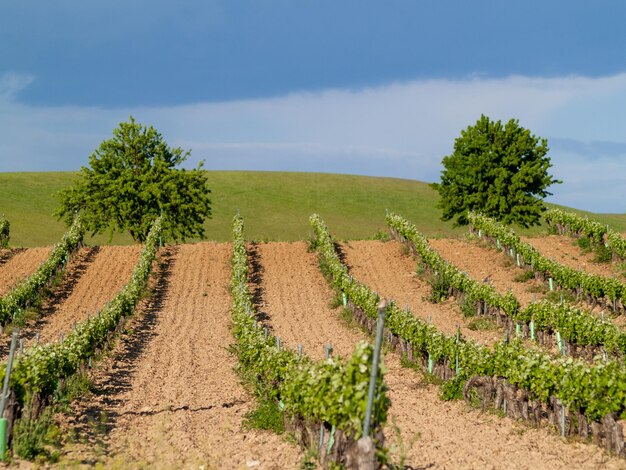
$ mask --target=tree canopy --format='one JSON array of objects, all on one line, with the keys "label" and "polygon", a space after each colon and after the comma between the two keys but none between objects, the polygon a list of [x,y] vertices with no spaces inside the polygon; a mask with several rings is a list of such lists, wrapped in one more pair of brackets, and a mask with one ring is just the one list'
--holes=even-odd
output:
[{"label": "tree canopy", "polygon": [[479,212],[508,224],[514,223],[526,227],[538,224],[542,212],[546,210],[542,198],[552,194],[546,190],[551,184],[562,183],[548,174],[548,169],[552,166],[548,155],[547,140],[538,138],[519,125],[518,120],[512,119],[504,125],[499,121],[493,121],[482,115],[475,125],[467,127],[455,141],[453,154],[444,157],[442,163],[444,167],[441,173],[441,182],[431,184],[439,192],[440,198],[438,205],[443,211],[442,220],[450,220],[456,216],[455,225],[467,225],[467,213],[471,210]]},{"label": "tree canopy", "polygon": [[102,142],[89,159],[90,167],[82,167],[77,179],[72,186],[58,193],[61,204],[54,214],[70,225],[76,212],[81,212],[81,219],[87,229],[93,233],[128,231],[135,241],[144,242],[153,221],[162,213],[164,217],[163,224],[164,237],[176,241],[191,237],[204,237],[203,222],[212,214],[206,173],[202,169],[202,162],[194,169],[177,168],[191,155],[180,148],[170,148],[161,135],[152,126],[148,127],[136,122],[131,115],[129,122],[122,122],[113,132],[113,137]]}]

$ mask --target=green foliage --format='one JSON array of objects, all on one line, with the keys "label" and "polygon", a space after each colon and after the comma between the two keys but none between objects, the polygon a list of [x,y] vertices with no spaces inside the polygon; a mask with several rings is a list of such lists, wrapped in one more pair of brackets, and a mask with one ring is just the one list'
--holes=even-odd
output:
[{"label": "green foliage", "polygon": [[59,453],[56,449],[59,445],[60,431],[53,421],[52,410],[49,408],[45,409],[36,419],[33,415],[32,400],[29,400],[21,416],[14,424],[12,446],[13,451],[20,457],[31,461],[36,459],[42,461],[52,462],[57,461],[59,457]]},{"label": "green foliage", "polygon": [[79,177],[73,186],[58,193],[61,204],[55,214],[69,223],[77,211],[81,212],[84,224],[93,233],[128,231],[135,241],[144,243],[154,220],[162,214],[164,218],[162,224],[164,236],[172,240],[183,240],[190,237],[204,237],[203,222],[211,213],[206,175],[201,169],[202,163],[196,169],[188,170],[176,168],[186,160],[190,152],[183,153],[181,148],[170,148],[159,133],[152,126],[148,128],[138,123],[131,117],[129,122],[122,122],[113,132],[113,137],[102,142],[99,147],[90,157],[90,168],[82,167]]},{"label": "green foliage", "polygon": [[277,400],[261,400],[257,407],[257,408],[247,413],[244,417],[244,427],[250,429],[269,430],[281,435],[285,430],[283,419],[283,415],[279,408]]},{"label": "green foliage", "polygon": [[523,283],[528,281],[534,279],[534,273],[530,270],[525,270],[515,276],[514,279],[515,282]]},{"label": "green foliage", "polygon": [[552,303],[560,303],[565,302],[570,304],[575,303],[576,299],[574,295],[571,291],[563,290],[555,290],[553,291],[549,291],[544,294],[544,299]]},{"label": "green foliage", "polygon": [[[458,358],[460,368],[466,376],[484,375],[501,377],[529,392],[531,396],[545,403],[554,395],[570,407],[586,414],[588,418],[598,421],[608,413],[616,413],[626,418],[626,368],[621,360],[604,360],[598,356],[592,363],[568,357],[554,357],[540,350],[526,347],[519,340],[497,343],[492,350],[464,338],[448,337],[415,317],[410,311],[398,309],[392,302],[387,309],[387,327],[389,331],[411,344],[414,354],[427,358],[429,353],[434,362],[447,360],[450,365]],[[499,309],[517,321],[528,323],[533,320],[537,330],[559,331],[564,339],[577,344],[602,345],[609,354],[626,352],[626,334],[613,324],[564,304],[556,304],[545,301],[533,304],[522,310],[514,304],[499,304]],[[411,241],[423,260],[430,266],[441,266],[440,257],[432,252],[424,238],[412,224],[395,214],[387,214],[387,221],[394,232],[403,239]],[[360,285],[354,295],[349,293],[349,298],[369,315],[372,310],[372,302],[377,300],[372,292]],[[465,286],[459,283],[459,290],[463,292],[472,288],[472,281]],[[499,300],[495,297],[486,301],[490,305],[498,305]],[[498,234],[512,236],[511,232],[507,230]],[[507,239],[500,237],[507,245]],[[491,233],[482,226],[484,232]],[[337,275],[342,272],[336,268]],[[330,248],[324,248],[324,253]]]},{"label": "green foliage", "polygon": [[[144,293],[152,268],[152,264],[156,256],[161,229],[159,217],[154,223],[142,252],[128,283],[98,314],[76,325],[75,329],[61,342],[38,344],[26,349],[22,355],[18,356],[11,374],[10,385],[15,392],[19,403],[24,403],[25,397],[40,394],[44,396],[52,396],[58,388],[59,381],[74,374],[82,363],[86,362],[108,340],[110,332],[116,329],[122,317],[131,315]],[[0,370],[0,379],[4,379],[5,369]]]},{"label": "green foliage", "polygon": [[464,374],[459,374],[448,380],[442,384],[440,396],[442,400],[446,401],[450,401],[463,398],[463,392],[464,386],[467,380]]},{"label": "green foliage", "polygon": [[495,322],[490,318],[488,317],[482,317],[472,320],[467,326],[467,328],[474,331],[485,331],[496,330],[497,326]]},{"label": "green foliage", "polygon": [[586,237],[581,237],[577,239],[577,244],[583,253],[587,253],[591,251],[592,249],[591,243],[591,239],[585,236]]},{"label": "green foliage", "polygon": [[493,219],[480,214],[470,212],[468,216],[469,221],[475,229],[479,229],[494,240],[498,239],[503,246],[509,249],[513,248],[520,256],[526,265],[530,265],[535,272],[539,272],[546,278],[551,277],[558,286],[575,291],[583,292],[600,301],[607,299],[612,302],[618,299],[626,304],[626,285],[619,280],[576,270],[544,257],[531,245],[522,241],[514,231]]},{"label": "green foliage", "polygon": [[439,303],[445,301],[448,297],[452,281],[447,271],[441,271],[443,272],[438,272],[429,277],[428,282],[431,288],[431,292],[428,300],[433,303]]},{"label": "green foliage", "polygon": [[71,227],[64,235],[62,241],[55,246],[46,261],[40,266],[36,272],[17,285],[8,293],[0,298],[0,324],[5,325],[14,319],[18,325],[24,320],[24,310],[39,303],[42,295],[55,279],[64,269],[71,255],[82,246],[84,231],[81,219],[76,217]]},{"label": "green foliage", "polygon": [[595,247],[594,252],[594,262],[599,263],[609,263],[612,259],[613,253],[611,249],[603,244],[600,244]]},{"label": "green foliage", "polygon": [[570,212],[555,208],[548,211],[545,215],[546,222],[559,233],[578,236],[582,239],[589,239],[590,245],[594,245],[601,250],[598,254],[599,259],[609,261],[613,254],[622,259],[626,259],[626,240],[620,235],[619,231],[611,230],[609,226],[582,216]]},{"label": "green foliage", "polygon": [[457,216],[455,224],[466,225],[468,211],[479,210],[508,224],[516,223],[524,227],[538,225],[541,214],[545,209],[542,198],[550,194],[546,189],[553,184],[560,182],[547,173],[551,166],[546,139],[539,139],[518,124],[517,120],[511,119],[504,125],[499,121],[492,121],[483,114],[474,126],[468,126],[455,141],[453,154],[442,159],[444,169],[441,173],[441,182],[432,185],[440,194],[439,208],[443,210],[442,220],[450,220]]},{"label": "green foliage", "polygon": [[371,239],[385,242],[390,240],[391,239],[390,234],[386,231],[382,229],[379,229]]},{"label": "green foliage", "polygon": [[10,236],[10,224],[8,220],[3,216],[0,222],[0,248],[8,248],[9,244]]},{"label": "green foliage", "polygon": [[[233,248],[231,289],[233,298],[233,333],[236,339],[234,350],[238,357],[238,368],[248,383],[252,385],[257,396],[264,400],[272,400],[278,403],[284,413],[333,425],[356,438],[361,437],[366,406],[369,377],[373,355],[373,347],[365,343],[358,344],[353,355],[345,360],[334,356],[321,362],[313,362],[306,356],[298,356],[295,352],[276,346],[276,338],[270,335],[266,338],[263,330],[255,325],[254,308],[248,285],[248,265],[242,218],[237,215],[233,221]],[[384,424],[390,402],[386,394],[386,386],[383,379],[384,369],[380,368],[377,379],[372,421],[372,430]]]},{"label": "green foliage", "polygon": [[464,296],[460,304],[460,309],[462,313],[465,318],[469,318],[475,316],[477,312],[477,308],[478,306],[475,301],[472,301],[468,296]]},{"label": "green foliage", "polygon": [[62,410],[67,411],[69,410],[69,405],[76,400],[84,396],[92,390],[93,383],[89,376],[85,373],[79,372],[70,376],[63,381],[62,386],[60,383],[54,393],[53,403]]}]

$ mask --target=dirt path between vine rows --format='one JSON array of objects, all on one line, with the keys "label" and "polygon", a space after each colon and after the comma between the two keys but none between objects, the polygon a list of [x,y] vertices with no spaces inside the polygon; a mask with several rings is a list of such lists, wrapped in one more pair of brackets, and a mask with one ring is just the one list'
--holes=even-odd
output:
[{"label": "dirt path between vine rows", "polygon": [[50,299],[44,302],[41,317],[30,330],[29,339],[29,344],[33,342],[33,333],[38,331],[40,342],[45,343],[58,340],[61,334],[65,336],[70,332],[74,324],[86,320],[87,316],[95,314],[123,288],[130,280],[131,275],[142,249],[141,245],[129,246],[107,246],[84,248],[80,249],[78,263],[69,270],[64,278],[61,288],[55,291]]},{"label": "dirt path between vine rows", "polygon": [[437,328],[448,335],[454,335],[459,324],[462,335],[484,345],[490,345],[502,339],[504,330],[498,329],[487,331],[473,331],[467,327],[474,318],[464,318],[457,303],[453,298],[442,303],[434,304],[426,300],[430,295],[431,289],[429,285],[416,274],[416,261],[408,254],[401,243],[394,241],[385,242],[375,241],[351,241],[341,245],[346,258],[346,263],[355,278],[364,283],[382,296],[394,299],[399,306],[403,307],[407,305],[412,313],[423,320],[430,319]]},{"label": "dirt path between vine rows", "polygon": [[[544,430],[532,429],[506,418],[501,418],[471,409],[461,401],[445,402],[438,399],[438,387],[425,383],[421,374],[402,367],[397,353],[388,353],[384,361],[387,368],[386,380],[390,388],[389,395],[392,401],[389,423],[385,430],[388,442],[393,448],[392,453],[397,459],[401,454],[406,457],[406,463],[414,467],[443,468],[533,469],[538,468],[624,468],[626,464],[622,461],[609,457],[597,447],[581,444],[567,444],[558,437]],[[290,243],[259,244],[253,256],[256,264],[255,279],[258,286],[259,306],[276,334],[289,346],[300,344],[314,357],[320,357],[320,344],[331,339],[336,352],[349,355],[358,340],[365,338],[365,334],[348,326],[339,319],[339,309],[333,310],[328,305],[333,295],[319,271],[313,269],[317,263],[315,254],[307,252],[305,242]],[[397,259],[386,257],[387,270],[379,269],[370,278],[384,286],[387,278],[395,276],[394,272],[406,273],[406,266],[396,264]],[[385,244],[378,242],[350,242],[352,249],[367,247],[378,249]],[[360,258],[352,251],[352,260],[357,264],[365,264],[364,259],[373,256],[373,251],[363,250]],[[394,420],[406,445],[404,451],[397,450],[400,442],[392,424]],[[417,439],[412,447],[407,444],[413,439]]]},{"label": "dirt path between vine rows", "polygon": [[[253,260],[254,272],[262,282],[255,284],[252,288],[257,289],[255,297],[258,314],[280,339],[285,346],[295,350],[299,343],[303,345],[303,352],[315,360],[325,358],[325,346],[332,343],[333,353],[344,357],[352,354],[356,343],[366,337],[355,329],[346,328],[335,310],[329,307],[334,294],[321,274],[316,253],[309,253],[305,242],[279,242],[277,243],[260,244],[248,247],[249,256]],[[303,340],[298,339],[303,334]]]},{"label": "dirt path between vine rows", "polygon": [[[451,263],[461,270],[466,272],[471,278],[479,282],[487,280],[500,294],[504,295],[510,289],[523,307],[528,306],[534,300],[541,300],[543,296],[540,290],[542,284],[534,279],[523,282],[518,282],[514,279],[525,271],[515,265],[515,261],[494,249],[484,247],[479,244],[457,239],[430,239],[429,243],[445,260]],[[530,292],[529,286],[536,286],[538,293]]]},{"label": "dirt path between vine rows", "polygon": [[576,270],[581,269],[589,273],[607,277],[618,277],[622,282],[626,281],[623,277],[617,276],[615,272],[616,268],[612,263],[598,263],[594,262],[594,253],[583,253],[579,247],[574,244],[576,240],[564,236],[556,235],[551,235],[542,237],[520,237],[524,242],[528,243],[541,253],[545,257],[549,259],[553,259],[557,262]]},{"label": "dirt path between vine rows", "polygon": [[[229,330],[231,300],[229,292],[231,246],[227,244],[201,243],[173,248],[156,294],[142,321],[116,353],[111,370],[98,381],[99,393],[79,416],[107,417],[105,425],[109,430],[103,437],[104,466],[120,468],[296,468],[302,455],[298,447],[269,432],[242,429],[243,416],[254,407],[254,401],[242,385],[234,370],[236,359],[227,349],[233,340]],[[91,465],[103,457],[78,455],[78,460]]]},{"label": "dirt path between vine rows", "polygon": [[3,264],[0,267],[0,295],[4,295],[10,291],[12,287],[35,272],[40,265],[47,259],[52,249],[51,247],[40,247],[38,248],[29,248],[21,251],[15,254]]}]

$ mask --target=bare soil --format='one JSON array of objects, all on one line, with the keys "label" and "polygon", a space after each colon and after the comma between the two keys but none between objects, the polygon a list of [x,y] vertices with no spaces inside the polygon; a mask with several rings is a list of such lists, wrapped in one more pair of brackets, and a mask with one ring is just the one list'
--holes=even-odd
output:
[{"label": "bare soil", "polygon": [[[540,300],[543,296],[540,289],[541,283],[533,279],[525,282],[515,281],[516,277],[526,273],[523,269],[516,266],[515,261],[494,249],[483,246],[478,243],[473,243],[458,239],[430,239],[429,243],[444,259],[453,264],[477,281],[489,282],[499,293],[504,294],[510,289],[524,308],[533,301]],[[535,292],[531,293],[530,286],[536,286]]]},{"label": "bare soil", "polygon": [[47,259],[51,251],[51,247],[42,247],[40,248],[30,248],[25,250],[21,250],[15,254],[0,266],[0,295],[4,295],[10,291],[12,287],[35,272],[40,265]]},{"label": "bare soil", "polygon": [[399,242],[393,241],[386,242],[374,241],[351,241],[341,245],[347,265],[355,278],[364,283],[384,297],[394,299],[399,306],[408,306],[412,313],[423,320],[430,321],[441,331],[449,335],[454,335],[459,325],[462,335],[484,345],[490,345],[502,339],[504,330],[497,328],[486,331],[475,331],[468,328],[473,319],[464,317],[455,299],[452,298],[440,303],[433,303],[428,300],[431,292],[430,285],[416,273],[417,263]]},{"label": "bare soil", "polygon": [[[242,424],[245,414],[256,405],[234,371],[236,359],[227,349],[233,340],[229,330],[231,301],[229,291],[231,246],[226,244],[202,243],[173,248],[164,261],[156,292],[144,310],[142,320],[135,323],[134,330],[111,354],[110,366],[100,374],[96,383],[97,393],[75,412],[81,434],[77,440],[85,440],[88,445],[79,446],[67,458],[83,465],[91,465],[100,462],[109,468],[296,468],[303,454],[297,446],[270,432],[243,429]],[[93,430],[100,427],[104,428],[100,434]]]},{"label": "bare soil", "polygon": [[131,246],[105,246],[80,249],[76,265],[69,269],[61,286],[44,305],[41,318],[33,328],[40,335],[40,342],[46,343],[58,340],[61,334],[67,335],[75,323],[83,321],[90,315],[96,314],[100,310],[128,283],[142,248],[139,244]]},{"label": "bare soil", "polygon": [[[73,405],[74,414],[60,418],[71,443],[66,446],[60,467],[90,468],[99,465],[110,468],[298,468],[305,453],[281,435],[243,428],[244,415],[255,407],[255,402],[234,371],[236,359],[227,348],[234,341],[229,331],[231,302],[229,293],[231,245],[204,243],[169,248],[162,255],[153,295],[144,301],[137,315],[115,346],[93,369],[94,392]],[[392,405],[385,432],[393,457],[415,467],[444,468],[626,468],[626,462],[611,457],[594,445],[566,442],[553,433],[470,408],[462,401],[446,402],[439,400],[439,387],[428,382],[421,373],[401,366],[399,355],[387,351],[384,360]],[[332,343],[334,354],[351,355],[356,342],[369,338],[341,316],[341,308],[331,308],[334,295],[319,271],[316,254],[308,252],[305,242],[251,245],[255,298],[263,321],[291,349],[302,343],[305,353],[318,360],[323,357],[326,344]],[[463,334],[487,345],[502,336],[499,331],[471,331],[453,299],[438,305],[426,301],[430,288],[415,272],[416,263],[397,242],[355,241],[341,245],[354,277],[403,305],[407,304],[415,314],[428,319],[450,335],[460,323]],[[42,340],[53,340],[85,316],[96,311],[128,281],[140,247],[103,247],[79,254],[69,276],[46,308],[50,309],[40,330]],[[506,289],[506,276],[513,276],[517,268],[492,269],[496,260],[484,248],[457,241],[436,241],[432,245],[457,265],[470,260],[464,269],[480,278],[485,264],[493,283]],[[48,255],[50,248],[23,250],[0,264],[0,290],[33,272]]]},{"label": "bare soil", "polygon": [[[398,355],[388,352],[383,360],[387,369],[386,380],[390,388],[389,395],[392,401],[389,424],[384,431],[396,460],[405,457],[405,463],[414,467],[443,468],[533,469],[538,468],[626,468],[626,462],[608,456],[598,447],[577,443],[568,443],[548,431],[533,429],[509,419],[474,410],[461,401],[444,402],[439,399],[438,387],[426,383],[421,373],[402,367]],[[306,243],[297,242],[258,245],[255,253],[257,298],[266,320],[284,342],[292,347],[300,343],[312,357],[320,357],[320,344],[330,340],[338,353],[349,354],[357,341],[366,338],[365,334],[347,325],[340,317],[339,310],[328,307],[333,295],[319,271],[315,271],[316,255],[306,252]],[[403,277],[402,285],[412,285],[413,260],[402,254],[401,245],[394,243],[369,242],[351,242],[343,247],[357,279],[378,285],[381,294],[391,296],[395,291],[387,293],[386,286],[395,284],[387,280]],[[367,280],[360,278],[361,273],[367,274],[366,263],[374,263],[376,268]],[[405,287],[411,298],[421,296],[414,287]],[[450,311],[454,323],[458,314]],[[394,431],[393,421],[399,427],[399,432]]]},{"label": "bare soil", "polygon": [[355,329],[349,330],[338,316],[338,312],[330,307],[334,294],[321,274],[316,253],[309,253],[305,242],[256,244],[250,252],[255,265],[260,266],[256,269],[258,290],[255,299],[260,317],[281,339],[281,343],[295,351],[299,343],[303,345],[303,352],[316,361],[325,357],[325,346],[331,342],[335,354],[346,356],[352,354],[356,343],[366,338]]},{"label": "bare soil", "polygon": [[550,235],[543,237],[522,237],[522,240],[530,244],[536,249],[545,257],[556,261],[564,265],[577,270],[581,269],[587,272],[607,277],[616,277],[616,266],[612,263],[598,263],[594,262],[594,253],[583,253],[581,249],[577,246],[574,239],[558,235]]}]

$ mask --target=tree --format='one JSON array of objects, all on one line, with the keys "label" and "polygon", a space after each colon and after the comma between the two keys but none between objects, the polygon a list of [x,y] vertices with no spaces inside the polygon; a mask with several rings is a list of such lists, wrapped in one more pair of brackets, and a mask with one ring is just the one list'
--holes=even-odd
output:
[{"label": "tree", "polygon": [[519,125],[517,120],[511,119],[503,126],[500,121],[494,122],[482,114],[474,126],[468,126],[455,141],[453,154],[444,157],[440,183],[430,185],[439,191],[440,199],[438,205],[443,211],[442,220],[449,220],[458,215],[455,226],[467,224],[467,215],[469,211],[477,211],[508,224],[514,223],[526,227],[538,224],[542,212],[546,210],[542,198],[552,194],[545,190],[554,183],[562,183],[547,173],[551,165],[550,158],[546,156],[548,151],[547,140],[536,137]]},{"label": "tree", "polygon": [[131,115],[129,122],[122,122],[113,132],[113,137],[102,142],[97,150],[89,157],[90,168],[82,167],[78,177],[72,186],[58,193],[61,203],[55,215],[69,224],[80,210],[82,223],[94,234],[110,230],[111,234],[115,231],[129,231],[134,240],[144,243],[152,223],[162,213],[164,237],[177,241],[190,237],[204,237],[203,221],[211,215],[210,191],[207,185],[207,178],[201,162],[196,169],[188,170],[177,168],[190,155],[189,151],[183,153],[182,148],[170,148],[159,133],[152,126],[148,127],[136,122]]}]

